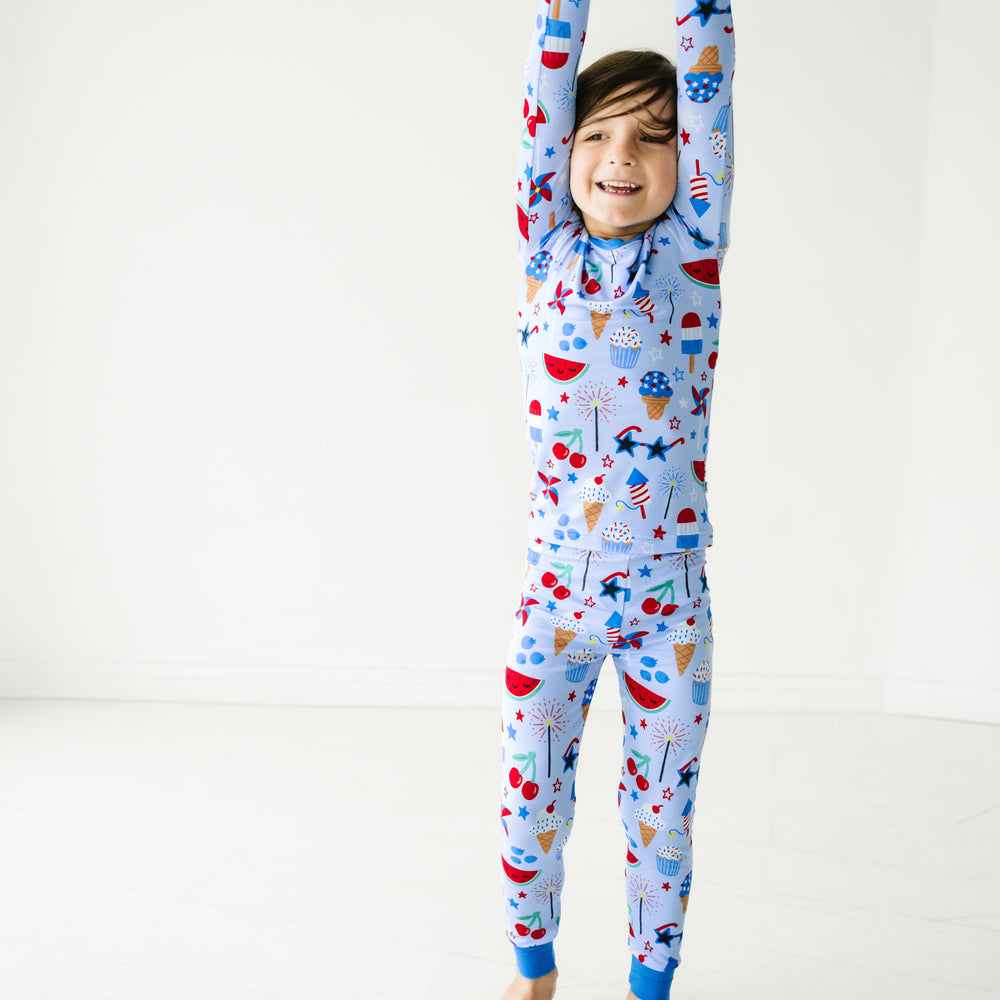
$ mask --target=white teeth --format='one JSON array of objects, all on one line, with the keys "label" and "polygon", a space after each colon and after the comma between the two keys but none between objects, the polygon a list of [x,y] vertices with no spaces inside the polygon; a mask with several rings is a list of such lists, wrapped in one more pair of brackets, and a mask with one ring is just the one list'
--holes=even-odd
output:
[{"label": "white teeth", "polygon": [[615,190],[633,190],[638,189],[638,185],[625,182],[602,182],[602,186],[605,188]]}]

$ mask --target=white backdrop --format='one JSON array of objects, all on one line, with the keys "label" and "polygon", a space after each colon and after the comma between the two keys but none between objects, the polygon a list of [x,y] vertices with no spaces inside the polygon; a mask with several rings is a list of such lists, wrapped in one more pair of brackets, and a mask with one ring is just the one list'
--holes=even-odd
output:
[{"label": "white backdrop", "polygon": [[[498,705],[503,659],[523,568],[527,480],[517,359],[514,173],[521,122],[521,83],[535,0],[498,5],[207,2],[161,5],[98,1],[0,6],[3,294],[0,298],[0,696],[175,698],[292,703]],[[715,541],[708,557],[716,635],[714,705],[725,708],[884,710],[1000,722],[998,657],[982,630],[996,605],[998,412],[990,376],[996,371],[997,206],[991,39],[1000,31],[1000,10],[988,0],[954,9],[944,0],[888,4],[742,0],[736,8],[735,185],[708,474]],[[672,4],[595,0],[584,64],[615,48],[647,44],[673,55]],[[745,486],[765,476],[775,487],[766,504]]]}]

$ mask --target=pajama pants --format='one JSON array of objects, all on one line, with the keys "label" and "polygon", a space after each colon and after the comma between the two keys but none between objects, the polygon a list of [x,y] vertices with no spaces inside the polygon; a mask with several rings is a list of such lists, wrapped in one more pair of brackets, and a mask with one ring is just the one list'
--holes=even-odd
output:
[{"label": "pajama pants", "polygon": [[501,845],[507,936],[514,946],[517,969],[528,978],[539,978],[555,968],[553,941],[558,931],[564,875],[563,853],[572,830],[576,799],[575,778],[586,719],[605,656],[612,655],[618,680],[623,722],[623,763],[618,791],[619,812],[626,833],[625,884],[631,966],[629,985],[639,1000],[667,1000],[679,955],[692,880],[692,825],[702,749],[709,717],[713,639],[704,548],[654,555],[594,551],[535,540],[529,545],[523,586],[508,651],[502,707]]}]

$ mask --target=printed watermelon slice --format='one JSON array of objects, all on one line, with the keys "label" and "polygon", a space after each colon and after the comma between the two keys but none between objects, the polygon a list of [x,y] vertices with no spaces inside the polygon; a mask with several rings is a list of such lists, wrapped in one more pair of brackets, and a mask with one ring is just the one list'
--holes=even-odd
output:
[{"label": "printed watermelon slice", "polygon": [[680,264],[681,269],[691,281],[703,287],[715,289],[719,287],[720,276],[717,258],[707,258],[697,261]]},{"label": "printed watermelon slice", "polygon": [[649,712],[658,712],[670,703],[670,699],[661,696],[650,690],[625,672],[624,677],[628,692],[635,704]]},{"label": "printed watermelon slice", "polygon": [[532,882],[539,874],[541,870],[520,870],[510,865],[505,858],[501,855],[504,872],[508,880],[517,885],[526,885]]},{"label": "printed watermelon slice", "polygon": [[632,867],[638,867],[641,863],[637,857],[634,854],[630,847],[627,851],[626,860],[626,864]]},{"label": "printed watermelon slice", "polygon": [[703,486],[706,484],[705,475],[705,462],[692,460],[691,464],[692,472],[697,482]]},{"label": "printed watermelon slice", "polygon": [[505,679],[507,692],[514,698],[518,700],[523,700],[529,697],[544,685],[543,680],[525,675],[507,666]]},{"label": "printed watermelon slice", "polygon": [[543,355],[546,372],[553,381],[564,384],[572,383],[582,376],[589,368],[589,364],[548,354]]}]

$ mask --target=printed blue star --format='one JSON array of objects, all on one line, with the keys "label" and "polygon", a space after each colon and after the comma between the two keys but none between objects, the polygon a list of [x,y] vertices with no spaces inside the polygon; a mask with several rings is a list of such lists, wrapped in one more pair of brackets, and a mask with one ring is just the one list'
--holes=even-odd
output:
[{"label": "printed blue star", "polygon": [[528,96],[532,96],[533,94],[533,87],[529,82],[527,85],[527,92]]},{"label": "printed blue star", "polygon": [[682,370],[677,367],[675,367],[672,374],[673,374],[675,382],[680,382],[684,381],[684,374]]},{"label": "printed blue star", "polygon": [[708,523],[707,513],[707,512],[708,511],[704,510],[701,512],[701,516],[704,523]]},{"label": "printed blue star", "polygon": [[697,777],[698,773],[698,768],[693,769],[686,766],[684,771],[676,771],[680,777],[678,783],[678,787],[685,785],[691,788],[691,782],[693,778]]},{"label": "printed blue star", "polygon": [[528,327],[526,326],[523,330],[519,331],[521,335],[522,345],[526,345],[530,334]]},{"label": "printed blue star", "polygon": [[665,462],[665,454],[669,447],[665,444],[661,435],[657,439],[657,441],[651,444],[643,443],[643,446],[650,450],[647,457],[651,459],[655,457],[660,459]]},{"label": "printed blue star", "polygon": [[513,909],[519,909],[519,902],[512,897],[507,900],[509,904]]},{"label": "printed blue star", "polygon": [[629,431],[623,436],[614,438],[618,444],[616,454],[623,451],[627,451],[630,456],[634,457],[634,448],[638,446],[642,442],[637,442],[633,440],[631,431]]},{"label": "printed blue star", "polygon": [[632,738],[635,739],[638,737],[638,732],[635,726],[633,724],[630,728],[630,733]]},{"label": "printed blue star", "polygon": [[516,730],[511,723],[508,726],[508,734],[511,740],[514,740],[516,737]]},{"label": "printed blue star", "polygon": [[644,564],[639,571],[641,577],[650,577],[652,572],[650,567],[648,565]]},{"label": "printed blue star", "polygon": [[577,754],[573,751],[568,751],[564,756],[564,772],[573,768],[577,758]]},{"label": "printed blue star", "polygon": [[570,472],[566,477],[567,481],[575,484],[578,480],[578,476],[576,472]]},{"label": "printed blue star", "polygon": [[548,416],[550,420],[558,420],[559,413],[560,412],[553,407],[550,407],[548,411]]},{"label": "printed blue star", "polygon": [[553,147],[547,147],[544,155],[547,157],[551,157],[555,155],[555,151]]},{"label": "printed blue star", "polygon": [[706,317],[709,324],[710,328],[714,329],[718,328],[719,318],[714,313]]},{"label": "printed blue star", "polygon": [[554,601],[550,601],[547,606],[547,610],[551,612],[555,610],[556,608],[556,604]]},{"label": "printed blue star", "polygon": [[528,818],[529,814],[528,808],[526,806],[522,805],[519,810],[519,818],[526,819]]},{"label": "printed blue star", "polygon": [[695,9],[689,12],[689,16],[695,16],[701,18],[701,25],[704,27],[713,15],[720,15],[728,12],[728,10],[718,10],[715,5],[715,0],[696,0],[697,5]]},{"label": "printed blue star", "polygon": [[631,792],[631,796],[634,802],[638,799],[638,793],[634,788]]},{"label": "printed blue star", "polygon": [[622,589],[614,579],[606,581],[602,581],[603,590],[600,596],[608,596],[615,600]]},{"label": "printed blue star", "polygon": [[660,244],[664,246],[670,245],[670,241],[668,237],[664,236],[659,238]]},{"label": "printed blue star", "polygon": [[683,934],[670,934],[670,927],[675,925],[664,925],[663,927],[655,929],[657,934],[656,944],[665,943],[668,947],[672,947],[672,941],[676,938],[682,938]]}]

